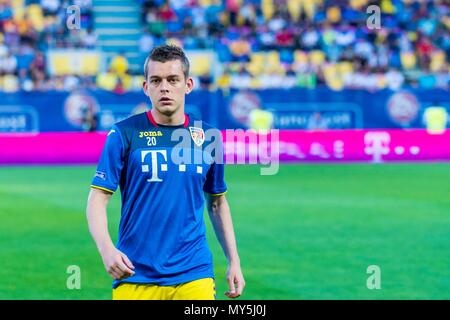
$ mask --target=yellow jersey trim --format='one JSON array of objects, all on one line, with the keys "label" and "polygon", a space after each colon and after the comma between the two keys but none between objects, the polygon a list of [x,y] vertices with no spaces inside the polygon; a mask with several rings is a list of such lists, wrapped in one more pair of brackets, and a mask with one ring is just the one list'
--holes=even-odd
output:
[{"label": "yellow jersey trim", "polygon": [[225,195],[228,191],[228,190],[222,193],[215,194],[209,193],[207,193],[214,196],[218,196]]},{"label": "yellow jersey trim", "polygon": [[112,193],[113,193],[115,192],[111,190],[106,188],[93,185],[91,185],[91,188],[94,188],[106,191]]}]

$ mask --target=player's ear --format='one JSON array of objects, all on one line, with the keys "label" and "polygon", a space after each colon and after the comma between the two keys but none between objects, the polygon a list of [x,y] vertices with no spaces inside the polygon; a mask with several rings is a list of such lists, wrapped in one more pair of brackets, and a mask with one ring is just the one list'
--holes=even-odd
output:
[{"label": "player's ear", "polygon": [[193,90],[194,82],[192,77],[189,77],[186,82],[186,94],[188,94]]},{"label": "player's ear", "polygon": [[148,96],[147,89],[148,91],[148,84],[146,80],[144,80],[143,83],[143,90],[145,95]]}]

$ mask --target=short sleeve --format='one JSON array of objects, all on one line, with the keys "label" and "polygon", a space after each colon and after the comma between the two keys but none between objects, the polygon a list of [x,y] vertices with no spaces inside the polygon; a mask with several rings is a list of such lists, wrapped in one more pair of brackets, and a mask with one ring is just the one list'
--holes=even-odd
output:
[{"label": "short sleeve", "polygon": [[206,192],[213,195],[219,195],[227,193],[227,188],[226,184],[224,180],[224,164],[213,163],[208,171],[205,183],[203,189]]},{"label": "short sleeve", "polygon": [[100,159],[97,167],[96,172],[91,184],[91,187],[107,191],[113,193],[116,191],[119,184],[124,161],[124,145],[120,130],[115,126],[113,126],[109,133],[102,151]]},{"label": "short sleeve", "polygon": [[223,145],[221,140],[218,147],[221,151],[221,159],[220,163],[217,161],[213,161],[208,171],[206,176],[206,180],[203,187],[203,191],[213,195],[219,195],[227,193],[227,188],[226,184],[224,180],[224,169],[225,165],[224,164]]}]

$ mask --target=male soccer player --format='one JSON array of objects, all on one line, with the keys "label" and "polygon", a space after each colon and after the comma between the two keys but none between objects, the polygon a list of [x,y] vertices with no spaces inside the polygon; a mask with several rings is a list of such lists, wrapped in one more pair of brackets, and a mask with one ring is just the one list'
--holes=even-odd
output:
[{"label": "male soccer player", "polygon": [[[224,294],[230,298],[241,296],[245,283],[241,270],[229,206],[225,196],[227,189],[224,179],[224,164],[205,149],[205,131],[212,128],[205,123],[196,121],[184,112],[185,95],[191,93],[194,83],[189,74],[189,62],[182,49],[171,45],[163,45],[153,49],[145,63],[144,70],[145,80],[143,86],[144,92],[151,99],[152,107],[150,111],[130,117],[115,124],[109,133],[92,183],[87,205],[87,218],[90,231],[99,251],[106,269],[113,279],[113,299],[165,299],[202,300],[215,299],[215,289],[212,256],[207,244],[203,214],[205,198],[210,219],[228,261],[227,278],[229,290]],[[107,226],[107,203],[119,185],[120,186],[122,205],[117,246],[112,243]],[[173,152],[179,142],[173,136],[181,136],[183,132],[194,142],[179,149],[187,154],[204,156],[206,161],[174,161]]]}]

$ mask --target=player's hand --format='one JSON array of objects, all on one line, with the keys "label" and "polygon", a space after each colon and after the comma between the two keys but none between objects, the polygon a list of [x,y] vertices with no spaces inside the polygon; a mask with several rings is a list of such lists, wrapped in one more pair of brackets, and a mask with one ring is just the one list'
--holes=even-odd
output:
[{"label": "player's hand", "polygon": [[116,280],[122,280],[131,276],[135,274],[133,265],[126,255],[113,246],[102,255],[103,262],[106,270],[111,277]]},{"label": "player's hand", "polygon": [[236,263],[238,264],[230,264],[228,267],[226,276],[229,288],[229,291],[225,292],[225,295],[229,298],[235,298],[239,297],[242,293],[244,289],[245,285],[245,281],[242,273],[241,270],[240,264]]}]

